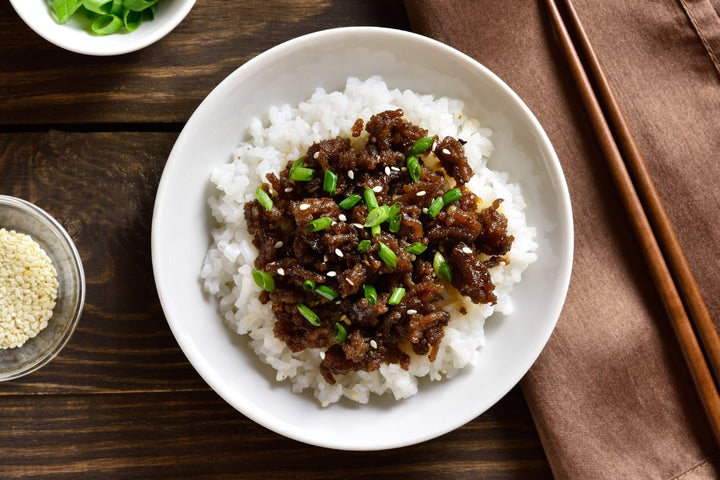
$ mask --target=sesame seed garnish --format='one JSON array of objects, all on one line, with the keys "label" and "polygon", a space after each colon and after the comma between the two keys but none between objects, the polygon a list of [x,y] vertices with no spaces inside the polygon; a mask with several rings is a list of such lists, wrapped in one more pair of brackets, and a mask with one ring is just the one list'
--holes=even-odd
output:
[{"label": "sesame seed garnish", "polygon": [[431,151],[434,151],[437,145],[437,140],[434,140],[432,145],[431,147]]},{"label": "sesame seed garnish", "polygon": [[278,241],[274,246],[276,249],[280,248],[285,244],[281,241]]},{"label": "sesame seed garnish", "polygon": [[323,257],[323,261],[326,262],[328,261],[328,259],[327,255],[324,255]]},{"label": "sesame seed garnish", "polygon": [[472,249],[466,246],[462,248],[462,252],[467,254],[471,254],[472,253]]},{"label": "sesame seed garnish", "polygon": [[348,283],[353,286],[355,286],[355,284],[350,278],[346,278],[347,283]]},{"label": "sesame seed garnish", "polygon": [[382,187],[383,186],[379,185],[374,187],[373,188],[372,190],[377,193],[380,193],[382,191]]},{"label": "sesame seed garnish", "polygon": [[427,214],[429,210],[428,209],[427,207],[423,208],[422,211],[423,213]]},{"label": "sesame seed garnish", "polygon": [[334,277],[338,274],[334,271],[328,271],[326,275],[329,277]]},{"label": "sesame seed garnish", "polygon": [[277,274],[281,276],[284,276],[285,274],[285,272],[283,268],[278,268],[277,270]]},{"label": "sesame seed garnish", "polygon": [[388,166],[386,166],[385,169],[385,173],[386,175],[390,175],[391,173],[390,167]]},{"label": "sesame seed garnish", "polygon": [[400,168],[396,167],[397,166],[393,166],[389,168],[391,169],[391,170],[395,172],[397,172],[401,171]]},{"label": "sesame seed garnish", "polygon": [[289,193],[293,191],[294,190],[293,187],[288,187],[283,190],[287,193]]},{"label": "sesame seed garnish", "polygon": [[299,209],[302,211],[306,210],[310,208],[310,205],[305,203],[299,206]]},{"label": "sesame seed garnish", "polygon": [[361,229],[365,227],[362,224],[356,223],[351,224],[356,227]]},{"label": "sesame seed garnish", "polygon": [[324,351],[321,351],[319,355],[321,359],[325,359],[325,355],[326,355]]},{"label": "sesame seed garnish", "polygon": [[426,191],[423,190],[418,192],[415,194],[419,197],[426,195]]},{"label": "sesame seed garnish", "polygon": [[373,349],[377,349],[378,346],[376,341],[373,339],[371,340],[370,341],[370,345]]},{"label": "sesame seed garnish", "polygon": [[446,148],[443,148],[442,153],[447,154],[445,155],[450,155],[451,152]]},{"label": "sesame seed garnish", "polygon": [[354,179],[354,171],[350,170],[347,173],[348,178],[352,179],[350,180]]},{"label": "sesame seed garnish", "polygon": [[413,309],[409,309],[408,311],[407,309],[407,314],[412,315],[417,313],[417,310]]},{"label": "sesame seed garnish", "polygon": [[404,172],[408,171],[407,170],[407,167],[401,167],[401,171]]},{"label": "sesame seed garnish", "polygon": [[344,256],[342,251],[338,248],[335,249],[335,253],[338,257],[342,257]]},{"label": "sesame seed garnish", "polygon": [[347,217],[343,214],[339,214],[338,219],[343,222],[347,221]]},{"label": "sesame seed garnish", "polygon": [[313,157],[314,159],[318,159],[320,155],[320,152],[318,151],[314,153]]}]

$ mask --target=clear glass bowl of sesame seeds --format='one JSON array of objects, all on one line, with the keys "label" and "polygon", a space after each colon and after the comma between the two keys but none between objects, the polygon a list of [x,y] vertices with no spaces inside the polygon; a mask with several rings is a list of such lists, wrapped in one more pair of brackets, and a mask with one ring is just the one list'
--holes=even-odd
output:
[{"label": "clear glass bowl of sesame seeds", "polygon": [[55,358],[69,340],[80,318],[85,298],[85,280],[82,262],[72,239],[60,223],[45,211],[29,202],[15,197],[0,195],[0,381],[12,380],[35,371]]}]

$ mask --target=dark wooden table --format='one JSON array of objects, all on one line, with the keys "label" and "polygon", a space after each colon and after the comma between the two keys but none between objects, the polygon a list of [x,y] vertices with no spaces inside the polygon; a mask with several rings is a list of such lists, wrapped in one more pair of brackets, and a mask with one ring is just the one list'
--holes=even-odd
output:
[{"label": "dark wooden table", "polygon": [[183,124],[210,90],[233,70],[262,51],[294,37],[329,27],[371,25],[410,29],[401,0],[287,0],[275,5],[265,1],[200,0],[183,23],[163,40],[139,52],[115,57],[84,56],[64,51],[43,40],[23,23],[7,1],[0,3],[0,193],[28,199],[57,217],[77,242],[87,277],[87,301],[78,329],[59,357],[36,373],[0,385],[0,479],[98,478],[395,478],[549,479],[551,474],[521,390],[516,387],[493,408],[460,429],[424,444],[383,452],[341,452],[309,446],[282,437],[250,421],[219,398],[193,370],[171,334],[158,301],[151,268],[150,235],[154,197],[165,161]]}]

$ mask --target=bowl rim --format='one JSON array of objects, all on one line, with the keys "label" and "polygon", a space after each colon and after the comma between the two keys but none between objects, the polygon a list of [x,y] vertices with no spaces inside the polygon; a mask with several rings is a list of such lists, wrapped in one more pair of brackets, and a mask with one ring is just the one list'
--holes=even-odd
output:
[{"label": "bowl rim", "polygon": [[36,371],[54,359],[67,344],[75,330],[81,316],[84,307],[86,292],[86,282],[83,264],[75,244],[72,238],[62,225],[50,214],[38,206],[24,199],[12,196],[0,194],[0,205],[5,205],[16,208],[35,217],[55,231],[69,248],[71,260],[78,277],[78,291],[71,318],[58,342],[40,358],[23,369],[18,370],[0,378],[0,382],[13,380],[24,376]]},{"label": "bowl rim", "polygon": [[[48,13],[48,19],[35,16],[29,14],[31,7],[29,2],[38,0],[9,0],[15,11],[18,15],[34,32],[47,41],[56,46],[75,53],[94,56],[109,56],[120,55],[140,50],[162,39],[179,25],[194,7],[196,0],[178,0],[182,4],[172,15],[166,18],[164,22],[157,22],[151,32],[143,36],[131,35],[142,31],[142,25],[135,31],[121,34],[126,41],[109,42],[101,40],[99,44],[91,39],[105,39],[114,38],[113,35],[105,36],[94,36],[89,34],[80,41],[49,33],[44,26],[48,25],[48,20],[58,26]],[[68,25],[61,25],[65,28],[75,28]]]},{"label": "bowl rim", "polygon": [[[543,146],[541,150],[552,160],[553,180],[557,181],[560,189],[557,200],[567,230],[562,239],[567,248],[563,255],[568,257],[557,269],[559,287],[563,293],[547,308],[554,320],[536,341],[543,346],[533,353],[532,365],[546,344],[556,324],[566,297],[571,277],[574,239],[573,217],[567,182],[557,155],[546,133],[533,113],[520,97],[498,76],[475,59],[448,45],[420,34],[390,28],[361,26],[357,27],[342,27],[317,31],[288,40],[265,51],[241,65],[218,83],[209,93],[192,114],[175,143],[165,166],[164,173],[180,161],[180,150],[186,147],[191,135],[188,128],[201,116],[200,112],[224,97],[232,88],[233,80],[258,72],[268,57],[290,53],[324,37],[337,38],[336,35],[377,33],[406,40],[423,42],[469,64],[487,78],[490,83],[512,98],[515,107],[520,109],[527,118],[532,131]],[[156,274],[155,278],[160,300],[171,330],[183,352],[198,373],[213,390],[233,407],[252,420],[286,437],[317,446],[342,450],[373,451],[407,446],[435,438],[451,431],[484,412],[487,408],[465,419],[462,423],[450,425],[442,431],[433,431],[409,440],[405,437],[400,441],[379,438],[376,444],[341,442],[331,439],[321,439],[316,435],[297,429],[289,429],[281,422],[271,417],[261,408],[242,398],[235,398],[231,388],[201,355],[194,343],[171,316],[167,308],[170,304],[170,299],[166,297],[165,279]],[[163,174],[159,185],[153,214],[152,247],[154,270],[161,266],[160,254],[159,219],[166,216],[165,207],[161,201],[170,189],[168,176]],[[512,378],[512,386],[497,395],[491,403],[492,406],[517,383],[527,370]]]}]

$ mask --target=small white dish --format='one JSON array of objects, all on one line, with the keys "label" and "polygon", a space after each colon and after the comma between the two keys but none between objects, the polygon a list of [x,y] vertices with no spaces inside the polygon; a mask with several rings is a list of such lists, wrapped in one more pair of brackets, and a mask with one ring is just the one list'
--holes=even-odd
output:
[{"label": "small white dish", "polygon": [[[492,72],[459,51],[422,36],[397,30],[369,27],[353,27],[316,32],[287,42],[253,58],[231,74],[212,91],[187,122],[168,159],[157,193],[152,228],[152,259],[157,288],[168,323],[184,353],[206,382],[226,401],[249,418],[285,436],[314,445],[345,450],[378,450],[410,445],[440,436],[466,423],[486,411],[516,385],[536,359],[553,331],[564,301],[569,282],[573,252],[573,228],[569,195],[561,166],[544,131],[520,98]],[[318,86],[328,91],[342,89],[349,75],[364,79],[379,74],[390,87],[464,100],[467,115],[481,119],[495,131],[492,137],[496,149],[488,163],[489,167],[509,173],[511,181],[519,183],[526,199],[528,223],[538,228],[538,260],[530,266],[512,294],[515,311],[509,315],[495,315],[486,322],[486,344],[481,350],[481,363],[446,381],[422,383],[418,395],[397,402],[391,396],[373,397],[366,406],[343,401],[322,409],[310,394],[293,394],[288,382],[276,383],[273,370],[260,362],[242,337],[228,329],[218,313],[216,301],[203,293],[199,273],[210,242],[211,220],[207,200],[212,188],[208,179],[212,168],[231,161],[234,150],[247,135],[247,128],[254,117],[266,118],[270,105],[294,104],[311,96]]]},{"label": "small white dish", "polygon": [[195,4],[195,0],[160,0],[155,18],[151,21],[145,21],[133,32],[123,32],[102,36],[96,35],[85,29],[77,19],[72,18],[64,24],[58,24],[53,20],[48,0],[9,0],[13,7],[26,24],[39,35],[51,43],[67,50],[82,54],[98,56],[106,56],[123,54],[139,50],[161,39],[176,27],[187,15]]}]

